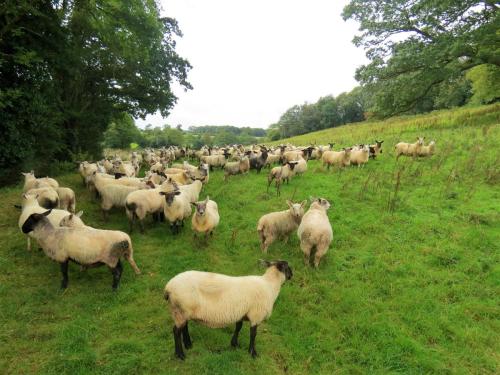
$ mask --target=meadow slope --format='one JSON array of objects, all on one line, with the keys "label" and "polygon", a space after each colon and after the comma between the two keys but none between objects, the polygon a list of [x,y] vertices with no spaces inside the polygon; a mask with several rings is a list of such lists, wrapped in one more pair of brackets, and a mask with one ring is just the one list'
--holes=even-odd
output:
[{"label": "meadow slope", "polygon": [[[343,171],[325,171],[317,161],[310,162],[308,172],[283,187],[281,198],[266,192],[266,172],[235,177],[223,184],[221,171],[214,172],[201,197],[208,195],[219,204],[221,223],[207,246],[194,242],[189,224],[174,238],[165,224],[155,226],[148,220],[146,235],[132,234],[136,260],[144,274],[136,277],[127,263],[119,290],[111,291],[111,275],[105,267],[81,272],[75,264],[70,265],[69,288],[61,292],[59,267],[38,250],[26,251],[25,240],[17,226],[20,186],[0,189],[0,370],[6,374],[166,373],[171,374],[324,373],[472,373],[493,374],[499,372],[500,292],[500,104],[335,128],[292,138],[295,144],[335,142],[338,146],[384,138],[384,153],[364,168],[350,168]],[[256,263],[259,258],[289,260],[295,276],[283,287],[270,319],[259,327],[256,346],[259,356],[255,361],[247,354],[248,326],[245,322],[240,338],[241,349],[232,349],[229,344],[233,327],[213,330],[194,323],[189,326],[194,346],[183,363],[173,357],[172,322],[161,292],[169,278],[189,268],[238,275],[263,273]],[[275,242],[264,257],[260,251],[255,223],[263,213],[286,208],[285,199],[304,200],[311,195],[325,197],[333,203],[329,215],[335,238],[318,271],[304,266],[296,236],[286,244]],[[113,211],[108,222],[102,221],[98,203],[91,198],[76,173],[59,177],[60,184],[72,187],[77,192],[77,210],[83,209],[85,222],[96,227],[125,230],[129,227],[123,210]],[[408,158],[395,161],[392,145],[401,140],[411,141],[418,135],[437,140],[437,154],[431,158],[414,160]]]}]

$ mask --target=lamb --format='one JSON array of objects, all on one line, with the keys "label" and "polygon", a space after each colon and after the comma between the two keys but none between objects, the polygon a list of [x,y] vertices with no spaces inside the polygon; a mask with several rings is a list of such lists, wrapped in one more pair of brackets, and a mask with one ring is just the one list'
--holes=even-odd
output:
[{"label": "lamb", "polygon": [[55,179],[47,177],[41,178],[36,178],[33,170],[28,173],[23,173],[25,172],[20,173],[25,177],[25,180],[23,188],[23,192],[27,192],[29,190],[36,187],[34,185],[40,182],[44,182],[49,186],[53,188],[55,188],[60,187],[58,183]]},{"label": "lamb", "polygon": [[192,184],[179,186],[179,190],[185,194],[188,199],[190,203],[192,203],[196,202],[199,198],[200,193],[203,185],[201,181],[199,180],[195,180]]},{"label": "lamb", "polygon": [[164,207],[164,200],[160,193],[165,187],[159,187],[157,188],[132,191],[126,196],[125,201],[126,214],[129,220],[129,232],[132,233],[133,229],[133,225],[136,219],[139,221],[141,233],[144,233],[144,225],[143,221],[148,214],[152,214],[157,221],[163,213]]},{"label": "lamb", "polygon": [[242,156],[244,157],[240,157],[239,161],[233,162],[227,162],[224,166],[224,180],[228,180],[227,179],[230,175],[234,175],[238,174],[243,173],[249,169],[249,160],[247,156]]},{"label": "lamb", "polygon": [[369,145],[370,157],[371,158],[375,159],[378,155],[382,153],[382,143],[385,141],[379,141],[375,140],[375,144]]},{"label": "lamb", "polygon": [[421,147],[417,154],[418,156],[423,157],[427,156],[431,156],[434,154],[435,148],[435,141],[431,141],[428,146],[422,145]]},{"label": "lamb", "polygon": [[49,209],[53,208],[58,207],[59,201],[59,197],[57,193],[53,188],[49,187],[43,187],[41,188],[34,188],[27,191],[26,193],[36,195],[39,203],[43,208]]},{"label": "lamb", "polygon": [[268,183],[267,192],[274,178],[276,181],[276,187],[278,197],[280,194],[280,187],[282,182],[286,181],[288,185],[290,179],[294,172],[295,165],[299,162],[295,161],[292,162],[288,162],[281,166],[272,168],[268,177]]},{"label": "lamb", "polygon": [[297,229],[304,215],[304,209],[306,202],[298,203],[294,203],[288,199],[286,202],[289,208],[288,210],[273,212],[264,215],[258,220],[257,230],[260,238],[261,246],[261,250],[266,253],[269,246],[278,238],[283,237],[286,243],[290,234]]},{"label": "lamb", "polygon": [[94,266],[103,263],[109,267],[113,275],[112,287],[115,291],[120,281],[122,270],[120,258],[124,257],[130,264],[137,275],[141,273],[133,258],[132,244],[129,236],[124,232],[84,228],[73,228],[54,226],[47,217],[52,212],[49,210],[42,213],[32,213],[22,226],[23,233],[33,233],[33,237],[37,240],[46,255],[60,264],[63,278],[61,284],[61,289],[66,289],[68,285],[68,266],[70,260],[83,266]]},{"label": "lamb", "polygon": [[73,213],[75,212],[76,200],[74,191],[72,189],[65,187],[59,187],[55,189],[58,195],[59,199],[59,208],[62,209],[66,210]]},{"label": "lamb", "polygon": [[[22,225],[28,218],[31,214],[36,213],[42,213],[46,211],[46,209],[40,205],[37,199],[37,194],[25,193],[22,196],[22,203],[21,207],[15,206],[22,209],[21,214],[18,220],[19,229],[22,229]],[[49,221],[55,226],[58,226],[61,220],[65,217],[70,215],[69,211],[57,209],[52,209],[52,210],[48,217]],[[32,237],[32,233],[29,233],[27,239],[27,250],[30,251],[31,249],[31,244],[30,237]]]},{"label": "lamb", "polygon": [[175,354],[179,359],[184,360],[185,356],[181,340],[181,336],[185,348],[190,349],[192,345],[188,329],[188,320],[194,320],[213,328],[224,327],[230,324],[236,323],[236,327],[231,340],[231,346],[238,347],[238,336],[243,324],[243,320],[248,320],[250,324],[250,339],[249,352],[254,359],[257,355],[255,348],[255,341],[258,324],[270,317],[275,302],[278,296],[283,282],[292,278],[292,270],[286,261],[278,261],[262,261],[267,268],[263,276],[243,276],[237,277],[214,273],[195,271],[186,271],[175,276],[166,285],[164,291],[164,297],[169,305],[174,323],[173,331],[175,347]]},{"label": "lamb", "polygon": [[424,138],[421,137],[417,137],[417,141],[415,143],[409,144],[411,143],[399,142],[399,143],[395,145],[396,155],[396,159],[398,160],[401,155],[408,156],[416,157],[420,151],[421,148],[424,144]]},{"label": "lamb", "polygon": [[321,259],[328,249],[332,240],[333,236],[332,228],[327,215],[327,211],[330,207],[330,203],[324,198],[311,199],[311,205],[308,211],[305,213],[299,226],[297,232],[300,242],[300,246],[304,254],[304,262],[308,266],[314,247],[316,251],[314,255],[314,267],[318,267]]},{"label": "lamb", "polygon": [[327,166],[328,170],[333,164],[341,168],[350,165],[351,161],[351,148],[345,148],[341,151],[324,151],[322,157],[323,166]]},{"label": "lamb", "polygon": [[368,163],[369,157],[369,149],[368,145],[364,145],[360,150],[355,150],[351,152],[350,157],[350,163],[353,165],[357,165],[359,169],[359,167],[367,163]]},{"label": "lamb", "polygon": [[164,211],[164,216],[170,223],[171,230],[174,235],[180,232],[180,226],[183,226],[184,222],[184,219],[188,218],[191,214],[191,207],[188,196],[184,193],[179,190],[176,184],[174,184],[174,189],[169,189],[166,191],[161,191],[159,194],[165,197]]},{"label": "lamb", "polygon": [[194,232],[194,236],[196,236],[196,233],[205,233],[205,240],[209,234],[212,235],[214,229],[219,223],[220,218],[219,216],[217,203],[208,197],[203,201],[192,203],[195,208],[195,211],[192,217],[192,228]]}]

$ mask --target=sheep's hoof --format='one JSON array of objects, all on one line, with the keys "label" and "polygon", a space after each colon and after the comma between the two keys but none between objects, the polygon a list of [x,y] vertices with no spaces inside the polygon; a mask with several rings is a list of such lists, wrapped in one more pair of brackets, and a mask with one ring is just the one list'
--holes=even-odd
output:
[{"label": "sheep's hoof", "polygon": [[185,360],[185,356],[186,357],[184,353],[182,352],[178,353],[176,353],[176,357],[180,359],[181,360]]},{"label": "sheep's hoof", "polygon": [[191,342],[189,341],[190,342],[185,343],[187,342],[184,342],[184,345],[187,350],[191,349],[193,346]]},{"label": "sheep's hoof", "polygon": [[249,352],[253,359],[254,357],[254,359],[257,358],[258,355],[256,351],[255,352],[255,348],[254,350],[250,350]]},{"label": "sheep's hoof", "polygon": [[232,339],[231,342],[231,346],[234,348],[238,348],[239,346],[238,340]]}]

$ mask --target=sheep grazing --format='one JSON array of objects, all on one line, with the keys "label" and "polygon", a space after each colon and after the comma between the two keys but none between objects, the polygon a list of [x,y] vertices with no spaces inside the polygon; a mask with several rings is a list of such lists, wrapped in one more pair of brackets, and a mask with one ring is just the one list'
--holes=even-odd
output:
[{"label": "sheep grazing", "polygon": [[44,183],[44,185],[38,187],[51,187],[55,189],[55,188],[60,187],[59,186],[58,182],[54,179],[48,177],[40,178],[36,178],[33,170],[28,173],[23,173],[25,172],[20,173],[24,176],[25,180],[24,182],[23,191],[24,193],[31,189],[36,188],[36,184]]},{"label": "sheep grazing", "polygon": [[358,168],[367,163],[368,163],[369,159],[369,146],[367,145],[363,145],[360,149],[351,151],[350,156],[350,161],[351,165],[356,165],[359,167]]},{"label": "sheep grazing", "polygon": [[119,259],[123,256],[130,264],[137,275],[141,273],[133,258],[132,244],[129,236],[125,233],[117,231],[102,230],[91,228],[73,228],[54,226],[47,217],[51,212],[50,210],[43,213],[32,213],[22,226],[23,233],[33,233],[33,237],[37,240],[46,255],[60,264],[63,277],[61,286],[64,290],[68,285],[68,266],[70,260],[83,266],[91,267],[104,264],[109,267],[113,275],[112,289],[118,288],[123,268]]},{"label": "sheep grazing", "polygon": [[420,151],[421,148],[424,144],[424,138],[422,137],[417,137],[417,141],[415,143],[411,143],[399,142],[399,143],[395,145],[396,157],[397,161],[401,155],[405,156],[409,156],[416,157]]},{"label": "sheep grazing", "polygon": [[288,210],[273,212],[264,215],[258,220],[257,230],[260,238],[261,246],[261,250],[266,253],[268,248],[277,238],[283,237],[286,243],[290,234],[298,228],[304,214],[305,200],[301,203],[294,203],[288,200],[286,202],[289,208]]},{"label": "sheep grazing", "polygon": [[180,232],[180,227],[184,225],[184,220],[190,216],[192,211],[188,196],[180,191],[176,184],[174,184],[174,189],[169,189],[166,191],[161,191],[159,194],[165,197],[165,203],[163,207],[164,211],[164,216],[170,223],[171,230],[174,235]]},{"label": "sheep grazing", "polygon": [[224,180],[228,180],[227,179],[230,175],[234,175],[247,172],[250,166],[248,157],[246,156],[242,156],[244,157],[240,157],[239,161],[233,162],[227,162],[224,166]]},{"label": "sheep grazing", "polygon": [[326,165],[328,170],[332,165],[342,168],[350,165],[351,161],[351,148],[345,148],[340,151],[324,151],[322,155],[322,161],[324,167]]},{"label": "sheep grazing", "polygon": [[418,155],[420,157],[431,156],[434,154],[435,148],[435,141],[431,141],[428,146],[422,145],[422,146],[418,152],[417,156]]},{"label": "sheep grazing", "polygon": [[62,209],[66,210],[73,213],[75,212],[76,200],[74,191],[72,189],[65,187],[60,187],[55,189],[58,195],[59,199],[59,208]]},{"label": "sheep grazing", "polygon": [[39,203],[41,207],[48,209],[54,208],[58,207],[59,203],[59,197],[57,191],[50,187],[43,187],[41,188],[35,188],[31,189],[26,192],[28,194],[36,195]]},{"label": "sheep grazing", "polygon": [[208,195],[205,200],[193,203],[192,203],[195,208],[195,211],[192,217],[192,228],[194,232],[194,237],[198,233],[204,234],[206,239],[210,233],[211,236],[215,228],[219,223],[220,218],[217,203],[214,201],[209,199]]},{"label": "sheep grazing", "polygon": [[375,144],[369,145],[369,157],[373,159],[374,159],[380,154],[383,152],[382,149],[382,143],[385,141],[379,141],[375,140]]},{"label": "sheep grazing", "polygon": [[293,171],[295,167],[298,162],[294,161],[292,162],[288,162],[281,166],[272,168],[268,177],[268,181],[267,192],[271,184],[274,179],[276,180],[275,184],[276,184],[277,195],[280,196],[280,188],[281,184],[285,181],[288,183],[294,172]]},{"label": "sheep grazing", "polygon": [[[311,199],[311,205],[308,211],[305,213],[299,226],[297,232],[300,242],[300,246],[304,254],[304,261],[307,266],[310,262],[310,258],[314,253],[314,267],[318,267],[321,259],[327,251],[333,238],[332,228],[327,215],[327,211],[330,207],[330,203],[324,198]],[[315,248],[315,253],[312,252]]]},{"label": "sheep grazing", "polygon": [[[22,203],[21,207],[16,206],[17,208],[21,208],[21,214],[19,218],[18,223],[19,229],[22,229],[22,226],[31,214],[36,213],[42,213],[46,211],[46,208],[42,207],[39,203],[37,199],[37,194],[25,193],[22,196]],[[55,226],[58,226],[61,220],[65,217],[70,215],[69,211],[57,209],[52,209],[50,214],[48,217],[49,221]],[[31,249],[31,243],[30,238],[33,235],[29,232],[27,240],[27,250],[30,251]]]},{"label": "sheep grazing", "polygon": [[254,359],[257,355],[255,344],[258,325],[270,316],[283,283],[292,278],[292,270],[286,261],[278,261],[262,261],[267,268],[263,276],[243,276],[237,277],[214,273],[195,271],[187,271],[174,276],[166,285],[164,291],[164,297],[169,305],[174,323],[173,332],[175,347],[175,355],[180,359],[185,360],[183,346],[189,350],[192,346],[187,324],[191,319],[212,328],[221,328],[236,323],[235,330],[231,340],[231,346],[237,347],[239,333],[245,320],[250,321],[250,343],[248,351]]}]

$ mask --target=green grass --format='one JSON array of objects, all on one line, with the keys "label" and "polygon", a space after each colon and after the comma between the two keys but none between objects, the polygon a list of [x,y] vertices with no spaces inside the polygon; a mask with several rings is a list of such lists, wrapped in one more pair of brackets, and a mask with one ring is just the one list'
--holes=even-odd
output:
[{"label": "green grass", "polygon": [[[11,207],[19,201],[20,187],[0,189],[0,372],[19,374],[152,373],[193,374],[354,373],[459,373],[490,374],[499,373],[500,291],[500,152],[500,105],[338,128],[299,137],[294,141],[301,145],[317,139],[318,144],[334,140],[338,145],[384,138],[384,154],[364,168],[325,172],[316,161],[310,162],[308,172],[282,188],[282,198],[266,193],[266,173],[237,176],[223,184],[221,172],[214,172],[201,197],[207,194],[219,204],[221,223],[206,247],[194,243],[189,224],[178,237],[173,237],[165,225],[148,226],[146,235],[133,234],[135,258],[143,274],[136,277],[127,263],[118,293],[111,290],[111,275],[105,267],[81,272],[75,264],[70,266],[70,284],[66,292],[61,292],[59,267],[38,251],[27,252],[17,225],[18,212]],[[240,341],[243,348],[235,350],[229,346],[233,327],[213,330],[194,323],[190,327],[194,346],[183,363],[173,356],[172,321],[162,295],[164,284],[174,275],[190,268],[236,275],[263,273],[256,263],[261,255],[255,226],[261,214],[286,208],[284,200],[293,196],[298,201],[313,195],[325,197],[333,203],[329,214],[335,238],[318,271],[304,266],[296,236],[287,244],[273,243],[266,258],[289,260],[295,277],[283,287],[270,319],[259,327],[257,341],[258,360],[248,356],[248,324],[244,325]],[[127,230],[127,221],[121,209],[113,212],[108,223],[102,221],[97,202],[92,200],[75,173],[58,178],[61,184],[74,188],[77,193],[77,209],[83,209],[85,222],[97,227]],[[428,159],[395,161],[391,146],[399,140],[413,140],[418,134],[437,141],[437,155]],[[395,192],[396,176],[400,175],[399,191]]]}]

